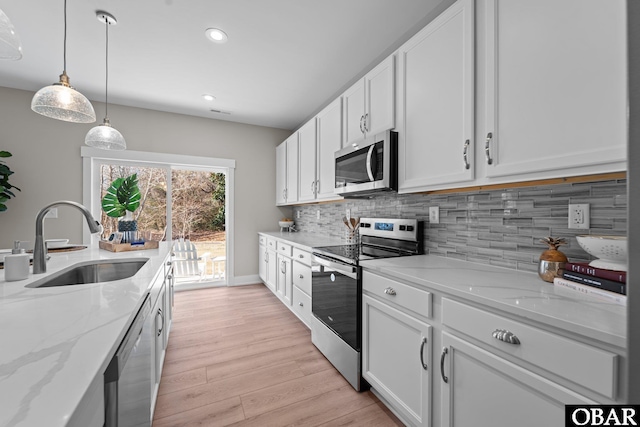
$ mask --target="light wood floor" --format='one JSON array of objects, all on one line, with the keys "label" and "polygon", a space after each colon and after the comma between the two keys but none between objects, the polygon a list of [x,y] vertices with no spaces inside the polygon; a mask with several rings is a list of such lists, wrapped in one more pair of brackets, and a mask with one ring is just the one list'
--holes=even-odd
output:
[{"label": "light wood floor", "polygon": [[174,318],[152,426],[261,426],[403,426],[370,391],[357,393],[311,343],[310,332],[263,284],[187,291],[175,293]]}]

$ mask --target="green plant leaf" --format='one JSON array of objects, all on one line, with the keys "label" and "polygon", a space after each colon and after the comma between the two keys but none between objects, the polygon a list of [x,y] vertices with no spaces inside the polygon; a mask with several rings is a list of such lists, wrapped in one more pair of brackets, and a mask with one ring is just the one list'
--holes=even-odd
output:
[{"label": "green plant leaf", "polygon": [[5,158],[10,157],[13,155],[9,152],[5,151],[0,151],[0,158]]},{"label": "green plant leaf", "polygon": [[137,173],[125,178],[119,178],[113,181],[102,200],[102,208],[105,212],[107,216],[116,218],[124,216],[127,211],[133,212],[139,207],[141,195],[137,183]]}]

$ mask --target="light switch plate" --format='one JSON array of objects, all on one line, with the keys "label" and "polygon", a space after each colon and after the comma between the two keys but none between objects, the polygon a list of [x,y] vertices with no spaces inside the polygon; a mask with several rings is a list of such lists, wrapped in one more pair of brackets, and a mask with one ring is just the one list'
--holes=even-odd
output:
[{"label": "light switch plate", "polygon": [[320,210],[317,210],[316,217],[319,221],[320,218]]}]

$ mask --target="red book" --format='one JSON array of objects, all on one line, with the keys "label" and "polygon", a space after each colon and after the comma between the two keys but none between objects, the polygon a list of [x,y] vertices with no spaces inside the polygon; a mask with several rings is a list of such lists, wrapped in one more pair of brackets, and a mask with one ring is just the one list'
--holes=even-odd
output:
[{"label": "red book", "polygon": [[609,270],[598,268],[592,267],[587,263],[573,263],[567,262],[565,265],[565,271],[578,273],[609,280],[625,284],[626,282],[626,272],[624,271]]}]

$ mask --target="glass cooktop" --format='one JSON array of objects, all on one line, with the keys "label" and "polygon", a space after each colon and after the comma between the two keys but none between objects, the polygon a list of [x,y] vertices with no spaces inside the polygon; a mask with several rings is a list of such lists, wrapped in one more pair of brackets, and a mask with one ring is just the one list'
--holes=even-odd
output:
[{"label": "glass cooktop", "polygon": [[319,247],[313,248],[314,253],[319,253],[330,257],[334,257],[348,263],[357,263],[363,260],[382,258],[397,257],[410,255],[414,255],[408,252],[374,246],[364,245],[353,244],[349,245],[343,245]]}]

